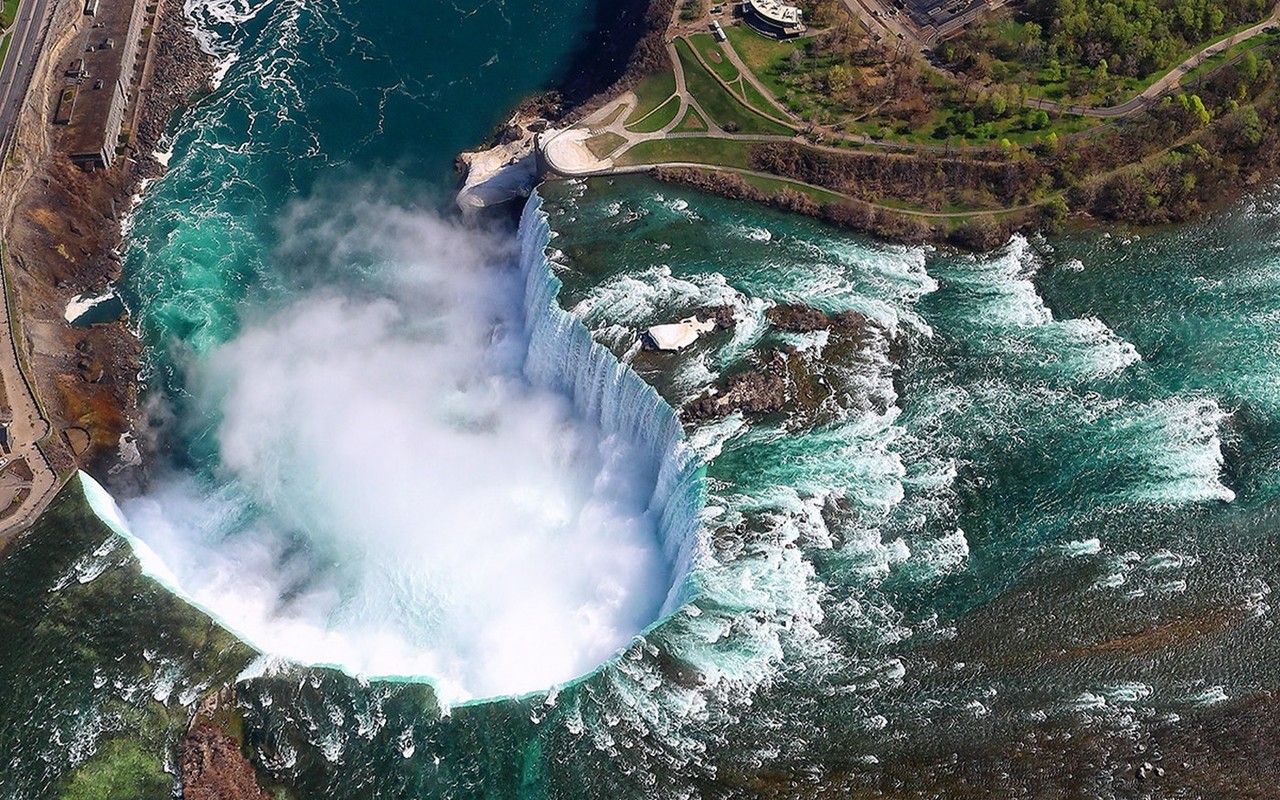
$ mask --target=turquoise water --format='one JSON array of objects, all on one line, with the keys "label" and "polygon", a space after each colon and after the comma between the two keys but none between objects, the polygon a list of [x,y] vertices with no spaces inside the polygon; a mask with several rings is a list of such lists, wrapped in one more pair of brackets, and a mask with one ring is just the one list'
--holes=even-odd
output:
[{"label": "turquoise water", "polygon": [[[984,257],[878,244],[801,219],[636,178],[543,187],[561,303],[676,408],[768,349],[785,348],[821,388],[812,406],[760,420],[734,416],[686,429],[688,444],[707,464],[694,599],[587,679],[558,691],[440,710],[440,697],[423,681],[371,681],[337,671],[257,658],[237,683],[248,739],[263,770],[304,797],[832,797],[1149,796],[1133,771],[1145,759],[1161,765],[1169,796],[1264,796],[1274,783],[1277,672],[1271,608],[1276,550],[1280,213],[1267,192],[1206,224],[1144,235],[1087,231],[1051,240],[1020,238]],[[582,8],[488,5],[406,11],[383,3],[191,5],[209,45],[229,60],[222,88],[178,123],[171,174],[154,186],[131,222],[125,294],[146,346],[152,429],[173,455],[151,467],[165,486],[201,488],[152,498],[162,508],[218,509],[207,564],[232,597],[325,609],[326,620],[371,620],[386,586],[361,580],[341,535],[368,520],[324,514],[338,477],[415,520],[443,515],[429,484],[378,496],[359,470],[336,471],[371,441],[405,457],[395,467],[448,479],[412,432],[421,383],[462,381],[447,418],[465,430],[503,431],[510,397],[531,399],[502,380],[497,403],[437,364],[491,360],[499,377],[530,356],[503,334],[478,351],[450,332],[472,317],[500,332],[516,325],[512,232],[470,233],[440,219],[453,152],[477,141],[521,93],[551,81],[585,20]],[[15,797],[41,797],[131,723],[157,684],[144,665],[116,661],[94,693],[42,689],[62,699],[13,748],[28,766],[9,787]],[[555,431],[582,445],[547,457],[588,462],[593,497],[649,498],[654,478],[614,481],[633,460],[577,426],[608,363],[573,379],[573,403],[538,402],[530,444]],[[35,552],[15,568],[51,597],[104,608],[140,581],[125,556],[86,533],[83,558],[40,573]],[[371,329],[379,334],[356,362],[403,350],[409,360],[389,362],[411,391],[390,388],[367,426],[343,413],[362,394],[325,369]],[[722,303],[733,306],[739,324],[674,357],[635,352],[635,331]],[[858,340],[771,331],[764,312],[782,301],[865,314],[875,325]],[[220,668],[166,649],[165,709],[176,720]],[[40,607],[44,619],[69,635],[38,642],[32,656],[89,676],[96,650],[64,651],[80,616],[71,602]],[[448,517],[461,548],[446,552],[452,571],[480,575],[499,542],[467,545],[468,518]],[[289,521],[281,538],[219,540],[258,505]],[[121,650],[135,652],[191,623],[127,617]],[[276,383],[294,387],[256,428],[234,402]],[[292,408],[323,396],[316,426],[280,436]],[[410,270],[423,252],[445,254],[458,270]],[[27,637],[17,610],[27,599],[6,600],[0,622]],[[71,741],[75,752],[43,760],[33,742]],[[615,553],[605,538],[585,537],[574,552]],[[28,705],[0,702],[4,722],[27,718]],[[260,486],[226,480],[248,463]],[[463,642],[489,633],[476,625],[458,633]],[[331,586],[347,600],[327,606]]]}]

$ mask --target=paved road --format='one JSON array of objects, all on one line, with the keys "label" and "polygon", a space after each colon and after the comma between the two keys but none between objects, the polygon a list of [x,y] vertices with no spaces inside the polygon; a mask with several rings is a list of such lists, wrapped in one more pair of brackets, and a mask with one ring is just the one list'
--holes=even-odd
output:
[{"label": "paved road", "polygon": [[7,155],[7,149],[17,124],[22,104],[27,92],[43,41],[44,35],[47,31],[57,0],[22,0],[13,29],[13,39],[3,65],[0,65],[0,160]]},{"label": "paved road", "polygon": [[1027,99],[1026,105],[1050,111],[1059,111],[1100,118],[1126,118],[1142,112],[1158,97],[1168,90],[1178,85],[1184,75],[1204,62],[1239,43],[1257,36],[1269,27],[1280,24],[1280,4],[1278,4],[1270,16],[1254,26],[1207,46],[1179,64],[1141,93],[1118,105],[1107,107],[1090,107],[1057,103],[1045,100]]},{"label": "paved road", "polygon": [[[8,264],[0,262],[0,390],[11,415],[12,461],[25,460],[33,474],[28,493],[17,507],[0,510],[7,512],[0,520],[0,548],[16,532],[30,525],[43,510],[57,489],[57,479],[37,443],[50,433],[50,428],[23,373],[18,353],[21,343],[17,341],[8,311],[11,285],[6,272]],[[8,153],[42,47],[58,0],[23,0],[13,28],[13,40],[0,72],[0,170],[5,169]]]}]

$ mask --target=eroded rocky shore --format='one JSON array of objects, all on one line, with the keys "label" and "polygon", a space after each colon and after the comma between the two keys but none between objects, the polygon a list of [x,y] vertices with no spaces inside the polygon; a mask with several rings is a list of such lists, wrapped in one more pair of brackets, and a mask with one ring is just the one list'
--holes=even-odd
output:
[{"label": "eroded rocky shore", "polygon": [[147,181],[163,174],[164,166],[155,156],[176,111],[210,90],[213,60],[200,49],[176,0],[165,0],[157,5],[155,25],[134,103],[125,119],[132,132],[112,167],[85,173],[60,150],[60,130],[49,124],[64,80],[60,65],[72,58],[79,45],[79,7],[60,9],[52,27],[60,33],[50,41],[32,87],[33,101],[19,128],[10,167],[0,179],[6,199],[1,220],[7,248],[7,267],[21,312],[20,333],[40,405],[53,430],[43,448],[52,468],[63,478],[78,466],[123,485],[138,485],[145,479],[131,432],[137,411],[140,346],[126,319],[73,328],[64,317],[68,303],[82,294],[100,294],[121,278],[122,223]]}]

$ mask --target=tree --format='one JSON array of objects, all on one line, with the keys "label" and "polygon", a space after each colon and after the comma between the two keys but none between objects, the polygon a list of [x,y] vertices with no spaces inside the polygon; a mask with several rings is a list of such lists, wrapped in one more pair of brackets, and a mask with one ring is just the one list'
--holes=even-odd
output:
[{"label": "tree", "polygon": [[990,97],[989,101],[992,117],[996,119],[1004,117],[1007,111],[1008,104],[1006,99],[1003,94],[999,92],[995,92]]},{"label": "tree", "polygon": [[1241,144],[1250,149],[1258,147],[1263,138],[1265,127],[1255,107],[1247,106],[1236,114],[1235,126],[1236,138]]},{"label": "tree", "polygon": [[1210,113],[1204,105],[1202,100],[1199,96],[1194,94],[1189,97],[1188,108],[1194,120],[1198,127],[1203,127],[1207,125],[1211,119]]},{"label": "tree", "polygon": [[852,74],[848,67],[842,64],[834,66],[827,75],[827,81],[831,92],[837,95],[843,94],[851,86],[853,78]]},{"label": "tree", "polygon": [[1236,69],[1243,81],[1249,84],[1253,84],[1259,76],[1260,67],[1258,58],[1252,50],[1248,50],[1236,65]]}]

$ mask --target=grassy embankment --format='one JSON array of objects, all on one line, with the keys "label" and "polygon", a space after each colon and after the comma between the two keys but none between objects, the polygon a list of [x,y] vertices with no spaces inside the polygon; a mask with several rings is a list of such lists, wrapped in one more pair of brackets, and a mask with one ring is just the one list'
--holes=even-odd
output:
[{"label": "grassy embankment", "polygon": [[674,120],[680,106],[680,100],[675,93],[676,86],[674,73],[669,70],[649,76],[639,83],[633,91],[637,99],[636,106],[628,116],[624,126],[629,130],[639,133],[652,133],[660,130]]},{"label": "grassy embankment", "polygon": [[[0,8],[0,30],[5,30],[12,26],[16,18],[20,0],[4,0]],[[5,33],[0,39],[0,66],[4,63],[6,57],[12,41],[12,33]]]},{"label": "grassy embankment", "polygon": [[699,62],[688,43],[677,39],[676,48],[684,72],[686,85],[690,94],[718,126],[727,132],[753,134],[792,135],[795,131],[780,123],[763,116],[726,89]]},{"label": "grassy embankment", "polygon": [[696,34],[688,37],[704,63],[710,66],[717,76],[727,84],[731,92],[747,106],[763,115],[777,119],[785,119],[775,104],[765,97],[750,80],[743,76],[724,51],[722,45],[709,34]]},{"label": "grassy embankment", "polygon": [[607,157],[625,143],[626,139],[618,134],[611,132],[606,132],[587,139],[585,144],[589,151],[597,158],[603,159]]},{"label": "grassy embankment", "polygon": [[734,167],[750,169],[749,150],[752,142],[732,139],[707,137],[703,138],[662,139],[638,143],[614,161],[621,166],[679,162]]}]

